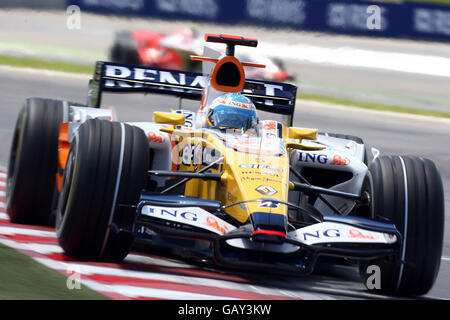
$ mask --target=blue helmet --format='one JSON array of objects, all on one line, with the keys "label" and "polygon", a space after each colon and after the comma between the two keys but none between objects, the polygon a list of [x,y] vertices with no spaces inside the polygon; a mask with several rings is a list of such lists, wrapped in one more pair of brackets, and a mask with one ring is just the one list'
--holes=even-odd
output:
[{"label": "blue helmet", "polygon": [[207,115],[206,124],[206,128],[227,129],[234,129],[246,131],[252,131],[256,130],[258,119],[256,112],[256,108],[249,98],[237,93],[227,93],[215,98],[211,104],[210,109]]}]

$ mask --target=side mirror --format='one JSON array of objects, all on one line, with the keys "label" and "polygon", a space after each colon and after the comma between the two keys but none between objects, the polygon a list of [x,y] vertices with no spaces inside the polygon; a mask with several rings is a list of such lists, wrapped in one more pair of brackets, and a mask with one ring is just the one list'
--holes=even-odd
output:
[{"label": "side mirror", "polygon": [[153,115],[153,121],[156,123],[162,124],[179,125],[184,125],[185,123],[185,115],[183,114],[171,112],[154,112]]},{"label": "side mirror", "polygon": [[318,135],[318,129],[302,128],[293,127],[289,127],[289,138],[292,139],[300,139],[300,142],[302,139],[315,140],[316,140]]}]

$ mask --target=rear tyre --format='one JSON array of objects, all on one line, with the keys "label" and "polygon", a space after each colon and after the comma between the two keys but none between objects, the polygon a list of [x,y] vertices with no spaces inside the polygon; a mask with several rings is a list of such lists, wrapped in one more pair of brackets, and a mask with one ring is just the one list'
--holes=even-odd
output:
[{"label": "rear tyre", "polygon": [[110,59],[114,62],[124,64],[130,64],[137,65],[141,63],[138,53],[137,43],[130,33],[126,31],[120,31],[122,32],[117,32],[115,37],[115,41],[113,45],[110,50]]},{"label": "rear tyre", "polygon": [[385,294],[408,296],[426,294],[432,287],[439,271],[443,242],[444,218],[444,199],[442,181],[439,173],[433,162],[427,159],[408,156],[378,157],[369,168],[370,194],[372,201],[372,218],[376,214],[393,222],[403,237],[403,241],[400,251],[399,256],[388,259],[380,259],[360,262],[360,274],[367,287],[369,275],[367,269],[371,264],[379,267],[381,272],[380,287],[373,290]]},{"label": "rear tyre", "polygon": [[88,120],[80,126],[78,133],[72,142],[63,178],[62,186],[59,198],[56,219],[57,237],[60,245],[68,255],[96,260],[120,262],[126,257],[134,240],[132,229],[136,215],[136,206],[139,200],[141,189],[145,187],[149,160],[148,142],[144,132],[136,127],[121,123],[102,120]]},{"label": "rear tyre", "polygon": [[8,167],[6,193],[7,211],[11,222],[21,224],[41,225],[45,226],[50,224],[50,219],[54,194],[56,189],[56,182],[59,130],[63,115],[63,101],[38,98],[29,98],[25,102],[23,107],[19,114],[13,136]]}]

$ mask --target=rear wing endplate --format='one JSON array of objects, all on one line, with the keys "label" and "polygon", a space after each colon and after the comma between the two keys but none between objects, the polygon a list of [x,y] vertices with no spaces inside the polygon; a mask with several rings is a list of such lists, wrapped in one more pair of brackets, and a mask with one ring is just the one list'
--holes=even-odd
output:
[{"label": "rear wing endplate", "polygon": [[[127,92],[141,92],[163,94],[171,95],[176,97],[194,100],[200,100],[202,95],[202,90],[207,85],[208,77],[200,73],[153,68],[142,66],[133,66],[99,61],[96,63],[94,76],[90,83],[88,98],[88,106],[98,108],[101,106],[101,98],[103,92],[114,92],[118,93]],[[242,94],[250,98],[258,109],[263,111],[281,114],[289,116],[291,123],[294,112],[297,90],[296,86],[290,84],[246,79],[245,85]]]}]

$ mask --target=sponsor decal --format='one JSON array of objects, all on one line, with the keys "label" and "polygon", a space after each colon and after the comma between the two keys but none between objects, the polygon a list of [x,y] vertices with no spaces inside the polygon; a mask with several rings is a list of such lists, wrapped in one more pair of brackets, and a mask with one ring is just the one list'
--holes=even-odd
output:
[{"label": "sponsor decal", "polygon": [[277,137],[277,134],[270,132],[266,132],[264,136],[266,138],[272,139]]},{"label": "sponsor decal", "polygon": [[241,175],[259,176],[269,176],[275,178],[281,178],[281,176],[277,173],[273,172],[269,172],[253,171],[241,171]]},{"label": "sponsor decal", "polygon": [[350,164],[350,160],[348,158],[340,156],[341,155],[334,155],[333,158],[332,162],[330,162],[330,165],[348,165]]},{"label": "sponsor decal", "polygon": [[309,232],[305,232],[300,234],[303,241],[307,241],[311,239],[335,238],[337,238],[341,237],[341,236],[339,229],[325,229],[323,230],[314,230]]},{"label": "sponsor decal", "polygon": [[148,131],[148,140],[149,142],[160,143],[164,143],[165,141],[165,137],[163,135],[155,133],[155,132],[150,131],[149,133]]},{"label": "sponsor decal", "polygon": [[433,9],[423,8],[416,8],[413,13],[413,27],[415,31],[427,34],[446,35],[446,36],[450,35],[450,10]]},{"label": "sponsor decal", "polygon": [[289,235],[293,236],[302,242],[309,245],[323,243],[334,243],[338,242],[343,243],[382,243],[387,244],[394,243],[397,239],[391,237],[387,234],[365,230],[360,228],[350,226],[342,223],[328,222],[323,222],[312,225],[290,232]]},{"label": "sponsor decal", "polygon": [[313,163],[326,164],[328,161],[328,156],[325,154],[308,153],[304,152],[298,152],[299,156],[298,159],[299,161],[309,163],[307,162]]},{"label": "sponsor decal", "polygon": [[247,137],[227,135],[228,136],[221,136],[226,146],[231,148],[236,151],[243,152],[251,154],[266,155],[281,155],[286,153],[284,142],[280,139],[276,138],[266,138],[262,139],[257,137]]},{"label": "sponsor decal", "polygon": [[259,181],[259,183],[270,184],[281,184],[281,179],[277,179],[269,177],[264,176],[260,176],[248,175],[250,176],[245,176],[241,177],[241,181],[243,182],[246,181],[250,181],[254,182]]},{"label": "sponsor decal", "polygon": [[247,10],[246,14],[253,19],[265,22],[265,23],[270,22],[275,23],[280,22],[293,24],[297,26],[303,24],[306,19],[306,1],[302,0],[247,0]]},{"label": "sponsor decal", "polygon": [[277,190],[270,186],[264,185],[259,185],[255,190],[261,194],[267,196],[271,196],[277,193]]},{"label": "sponsor decal", "polygon": [[102,0],[82,0],[82,4],[85,6],[92,6],[103,7],[115,10],[126,10],[139,11],[143,9],[144,9],[144,0],[130,0],[126,1],[120,0],[110,0],[106,1]]},{"label": "sponsor decal", "polygon": [[[204,147],[202,153],[202,164],[204,165],[208,165],[221,158],[221,154],[218,150],[208,147]],[[217,169],[218,168],[218,164],[212,167],[215,168],[213,169]]]},{"label": "sponsor decal", "polygon": [[231,106],[244,109],[248,109],[250,108],[248,104],[238,101],[234,100],[230,100],[230,101],[224,103],[227,103]]},{"label": "sponsor decal", "polygon": [[258,206],[258,208],[265,208],[278,209],[280,204],[278,202],[270,201],[261,201]]},{"label": "sponsor decal", "polygon": [[174,208],[166,208],[158,207],[144,206],[142,209],[142,214],[164,218],[174,218],[180,221],[180,222],[185,221],[196,222],[198,218],[197,213],[189,210],[191,208],[180,208],[182,209]]},{"label": "sponsor decal", "polygon": [[194,127],[194,121],[195,113],[190,111],[184,110],[177,110],[176,113],[183,114],[185,117],[185,122],[183,126],[182,125],[183,129],[192,128]]},{"label": "sponsor decal", "polygon": [[346,157],[339,155],[334,155],[331,161],[327,154],[312,153],[304,152],[298,152],[298,160],[302,162],[309,163],[327,164],[332,165],[343,165],[345,166],[350,164],[350,160]]},{"label": "sponsor decal", "polygon": [[379,238],[379,236],[375,234],[368,232],[362,233],[364,232],[355,229],[351,229],[350,228],[349,233],[350,238],[369,239],[374,240],[378,240]]},{"label": "sponsor decal", "polygon": [[193,155],[193,149],[191,145],[189,144],[188,144],[184,146],[182,152],[182,163],[187,166],[190,166],[192,161]]},{"label": "sponsor decal", "polygon": [[232,194],[233,193],[228,192],[227,195],[227,200],[231,202],[232,203],[238,202],[237,201],[237,197]]},{"label": "sponsor decal", "polygon": [[[202,90],[207,86],[208,78],[202,74],[198,73],[173,70],[165,70],[155,69],[148,67],[132,67],[108,63],[104,63],[104,70],[101,76],[105,89],[120,89],[143,88],[156,88],[166,91],[185,92],[201,95]],[[243,94],[251,98],[254,95],[260,98],[266,97],[271,99],[265,99],[264,104],[276,107],[278,103],[282,105],[288,104],[291,105],[293,97],[296,91],[296,87],[289,84],[276,84],[262,83],[264,86],[264,90],[248,90]],[[276,99],[277,104],[273,103]]]},{"label": "sponsor decal", "polygon": [[263,125],[263,129],[266,130],[276,130],[277,128],[277,122],[275,121],[271,121],[269,122],[268,122]]},{"label": "sponsor decal", "polygon": [[198,166],[201,162],[202,152],[202,148],[201,144],[197,144],[194,148],[193,153],[193,162],[195,170],[197,170]]},{"label": "sponsor decal", "polygon": [[206,17],[212,19],[217,18],[219,11],[219,7],[218,3],[214,0],[157,0],[156,2],[157,10],[163,12],[174,14],[174,13],[183,14],[189,15],[195,17]]},{"label": "sponsor decal", "polygon": [[173,208],[167,207],[161,207],[148,205],[144,205],[141,211],[142,215],[148,216],[173,222],[179,224],[183,224],[205,229],[215,233],[222,235],[232,230],[236,229],[234,226],[225,221],[224,221],[203,209],[196,207]]},{"label": "sponsor decal", "polygon": [[176,71],[165,71],[157,69],[135,67],[131,68],[124,66],[113,65],[107,64],[105,70],[104,78],[106,79],[105,83],[105,87],[136,88],[142,88],[144,84],[151,85],[155,85],[168,84],[174,86],[179,86],[186,89],[192,89],[196,88],[201,89],[205,86],[207,80],[206,76]]},{"label": "sponsor decal", "polygon": [[284,171],[282,170],[284,169],[275,167],[264,165],[247,164],[243,164],[239,167],[246,169],[253,169],[268,170],[280,173]]},{"label": "sponsor decal", "polygon": [[330,3],[327,7],[327,25],[335,29],[348,30],[385,30],[388,26],[386,16],[387,12],[387,8],[373,5],[371,6],[364,4],[359,5],[354,3],[348,4],[335,2],[337,3]]},{"label": "sponsor decal", "polygon": [[226,225],[223,225],[219,224],[219,223],[215,217],[211,216],[210,216],[206,218],[206,225],[216,230],[221,234],[224,234],[230,231]]},{"label": "sponsor decal", "polygon": [[[220,158],[221,156],[220,152],[212,148],[206,147],[202,147],[201,144],[192,145],[187,143],[183,148],[181,155],[181,162],[185,165],[189,167],[192,163],[196,169],[200,164],[205,166],[210,164]],[[219,165],[218,163],[211,168],[218,169]]]}]

